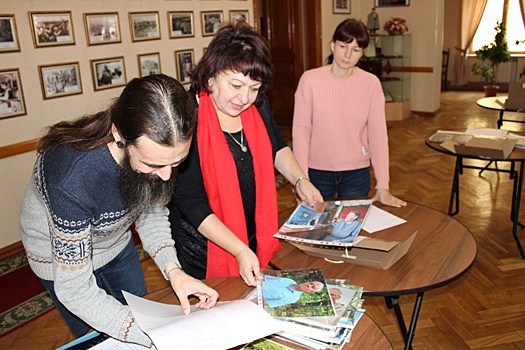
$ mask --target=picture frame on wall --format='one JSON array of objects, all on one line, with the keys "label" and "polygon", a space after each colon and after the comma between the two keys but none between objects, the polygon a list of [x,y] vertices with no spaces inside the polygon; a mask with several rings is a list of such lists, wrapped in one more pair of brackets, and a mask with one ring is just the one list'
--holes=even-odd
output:
[{"label": "picture frame on wall", "polygon": [[20,47],[18,37],[15,18],[14,14],[0,14],[0,53],[5,52],[13,52],[20,51]]},{"label": "picture frame on wall", "polygon": [[213,36],[219,28],[223,22],[223,15],[222,11],[202,11],[201,14],[202,36]]},{"label": "picture frame on wall", "polygon": [[126,85],[126,74],[124,60],[124,56],[116,57],[90,60],[94,90],[96,91]]},{"label": "picture frame on wall", "polygon": [[168,16],[169,32],[170,38],[194,37],[194,19],[193,12],[171,11],[173,12],[168,12]]},{"label": "picture frame on wall", "polygon": [[64,45],[74,45],[75,43],[71,11],[61,11],[59,12],[29,12],[29,17],[34,45],[35,48]]},{"label": "picture frame on wall", "polygon": [[189,84],[191,81],[190,77],[188,73],[194,65],[194,49],[183,50],[175,51],[176,66],[177,74],[177,80],[182,84]]},{"label": "picture frame on wall", "polygon": [[336,14],[350,14],[351,12],[351,0],[333,0],[333,13]]},{"label": "picture frame on wall", "polygon": [[133,42],[140,41],[153,40],[160,39],[161,37],[159,22],[159,12],[129,12],[129,19],[131,34],[131,38]]},{"label": "picture frame on wall", "polygon": [[375,7],[392,6],[408,6],[409,4],[409,0],[375,0]]},{"label": "picture frame on wall", "polygon": [[229,13],[229,21],[233,24],[235,24],[242,21],[248,23],[249,23],[249,11],[247,10],[230,10]]},{"label": "picture frame on wall", "polygon": [[45,99],[61,97],[70,95],[81,94],[82,92],[82,88],[79,64],[78,62],[70,62],[51,65],[39,65],[38,67],[43,97]]},{"label": "picture frame on wall", "polygon": [[27,115],[19,70],[17,67],[12,69],[6,69],[0,70],[0,119],[24,115]]},{"label": "picture frame on wall", "polygon": [[154,52],[156,53],[140,54],[138,55],[139,75],[141,77],[154,74],[160,74],[161,72],[160,57],[159,52]]},{"label": "picture frame on wall", "polygon": [[102,44],[119,43],[121,42],[121,34],[118,13],[114,12],[112,13],[84,13],[84,28],[85,28],[87,44],[92,45]]}]

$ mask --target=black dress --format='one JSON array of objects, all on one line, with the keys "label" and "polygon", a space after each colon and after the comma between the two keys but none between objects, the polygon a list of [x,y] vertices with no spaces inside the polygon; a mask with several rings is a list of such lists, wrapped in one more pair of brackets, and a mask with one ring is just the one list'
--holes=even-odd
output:
[{"label": "black dress", "polygon": [[[187,160],[181,165],[177,180],[177,186],[173,197],[169,205],[172,236],[175,241],[178,258],[184,271],[194,277],[200,279],[206,278],[207,253],[207,239],[199,233],[196,229],[206,217],[213,213],[209,205],[203,181],[199,156],[197,138],[194,137]],[[246,224],[250,249],[256,252],[255,224],[256,196],[252,156],[246,138],[244,138],[244,145],[248,147],[247,152],[243,152],[238,144],[232,138],[236,138],[240,144],[241,131],[232,134],[224,133],[226,139],[235,161],[245,215]],[[272,144],[273,160],[278,151],[287,146],[273,118],[268,102],[264,100],[258,110],[262,118]],[[196,107],[197,103],[194,92],[192,93]]]}]

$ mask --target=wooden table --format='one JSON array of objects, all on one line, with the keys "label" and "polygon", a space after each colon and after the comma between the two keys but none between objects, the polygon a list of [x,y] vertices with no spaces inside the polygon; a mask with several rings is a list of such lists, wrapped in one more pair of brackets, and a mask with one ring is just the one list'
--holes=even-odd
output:
[{"label": "wooden table", "polygon": [[495,97],[487,97],[479,99],[476,102],[478,106],[488,109],[492,110],[499,111],[499,118],[497,122],[497,128],[501,128],[503,121],[519,123],[525,123],[525,121],[523,120],[504,119],[504,112],[522,112],[522,110],[513,109],[505,108],[504,105],[507,96],[497,96]]},{"label": "wooden table", "polygon": [[[525,227],[519,220],[519,214],[521,201],[525,163],[525,149],[515,148],[507,158],[498,158],[467,155],[454,153],[442,147],[440,143],[434,142],[430,142],[429,139],[433,133],[427,136],[425,142],[427,146],[434,150],[444,154],[456,157],[456,161],[449,205],[448,214],[453,216],[459,213],[460,204],[459,195],[459,177],[463,173],[463,169],[477,169],[481,171],[491,171],[509,173],[510,180],[513,180],[513,191],[511,201],[511,209],[510,218],[513,224],[512,233],[522,259],[525,259],[525,252],[521,243],[517,230],[518,226],[522,228]],[[464,159],[484,160],[490,162],[487,166],[483,167],[472,165],[468,165],[464,164]],[[493,168],[489,167],[492,162],[510,162],[510,169]]]},{"label": "wooden table", "polygon": [[[288,243],[283,243],[283,249],[277,253],[271,263],[280,269],[294,269],[310,267],[321,267],[326,278],[337,278],[350,279],[351,283],[364,288],[363,296],[384,296],[388,308],[393,308],[405,340],[405,349],[411,348],[419,313],[422,303],[424,292],[449,284],[464,275],[473,264],[477,253],[477,247],[474,237],[467,228],[450,216],[430,208],[409,202],[406,207],[400,208],[385,207],[378,203],[373,203],[378,207],[406,220],[404,224],[380,231],[370,235],[365,232],[359,234],[376,238],[403,242],[417,230],[417,234],[407,254],[386,271],[349,263],[335,264],[323,259],[308,255]],[[416,299],[408,331],[399,304],[399,296],[417,294]],[[290,209],[280,213],[280,221],[282,224],[294,209]]]},{"label": "wooden table", "polygon": [[[353,331],[350,343],[344,346],[344,350],[372,349],[376,350],[391,350],[393,349],[388,339],[376,323],[364,313]],[[249,289],[240,278],[216,278],[202,281],[219,292],[221,301],[240,299]],[[170,286],[149,294],[145,298],[163,303],[174,304],[178,304],[178,300]],[[305,349],[297,344],[291,344],[279,339],[273,339],[296,349]],[[254,320],[254,328],[256,324]]]}]

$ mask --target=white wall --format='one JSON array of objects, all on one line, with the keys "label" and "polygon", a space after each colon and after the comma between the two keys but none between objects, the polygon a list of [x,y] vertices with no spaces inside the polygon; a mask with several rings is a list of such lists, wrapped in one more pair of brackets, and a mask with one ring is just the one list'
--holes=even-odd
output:
[{"label": "white wall", "polygon": [[[441,68],[445,0],[411,0],[409,6],[379,7],[375,9],[382,25],[391,17],[400,17],[406,19],[412,39],[412,45],[411,66],[418,68],[433,68],[433,73],[417,72],[411,73],[411,89],[410,106],[413,111],[433,113],[440,109],[440,90]],[[332,1],[322,0],[322,13],[323,27],[322,25],[324,59],[330,54],[329,44],[334,30],[341,21],[348,17],[360,19],[366,24],[367,15],[371,12],[373,1],[351,1],[351,15],[332,14]],[[381,28],[377,33],[386,34]]]},{"label": "white wall", "polygon": [[[176,72],[174,51],[194,48],[195,59],[199,60],[210,39],[201,35],[200,11],[205,10],[223,11],[224,19],[228,18],[230,10],[250,10],[250,21],[253,25],[253,1],[219,0],[210,1],[194,0],[0,0],[0,13],[15,15],[21,48],[21,52],[11,53],[0,53],[0,69],[19,68],[28,115],[0,120],[0,147],[37,138],[43,127],[65,119],[70,119],[105,108],[111,98],[119,96],[122,87],[94,92],[92,81],[89,60],[124,55],[127,79],[138,76],[137,54],[160,52],[162,73],[175,76]],[[381,7],[377,9],[382,24],[390,17],[398,16],[406,19],[412,36],[412,67],[432,67],[435,73],[411,73],[412,78],[411,109],[416,111],[433,112],[439,110],[439,90],[444,0],[412,0],[410,6],[396,7]],[[0,159],[0,249],[20,240],[18,229],[19,206],[30,176],[35,154],[31,153]],[[60,11],[71,10],[76,44],[72,46],[34,48],[30,31],[28,11]],[[80,65],[83,94],[43,100],[37,65],[62,63],[77,60]],[[119,13],[122,43],[105,45],[87,46],[82,13],[87,12],[115,12]],[[372,7],[372,1],[351,0],[351,15],[332,14],[332,1],[322,0],[322,38],[323,60],[330,54],[329,44],[335,27],[345,18],[354,17],[365,20]],[[159,11],[161,40],[131,43],[128,19],[129,11]],[[167,11],[194,11],[195,38],[169,39]]]},{"label": "white wall", "polygon": [[[119,56],[124,56],[127,81],[138,76],[138,54],[160,52],[161,72],[176,77],[175,50],[193,49],[195,61],[199,60],[211,37],[202,37],[200,11],[222,11],[224,20],[229,19],[229,10],[248,10],[250,15],[249,22],[253,25],[253,0],[242,1],[162,0],[0,0],[0,13],[5,14],[14,14],[16,22],[21,51],[10,53],[0,53],[0,70],[19,68],[25,100],[27,115],[0,120],[0,146],[5,146],[37,138],[44,127],[66,119],[73,119],[85,114],[104,109],[112,99],[120,94],[122,87],[98,91],[94,92],[89,60]],[[0,159],[0,249],[20,240],[18,229],[19,206],[30,177],[35,157],[34,152]],[[31,33],[28,11],[71,11],[75,41],[76,45],[34,48]],[[64,62],[79,62],[83,93],[79,95],[74,95],[44,100],[42,95],[38,70],[38,65],[66,63]],[[118,12],[122,43],[87,46],[82,14],[87,12]],[[131,42],[128,12],[159,11],[161,40]],[[169,39],[167,11],[194,11],[194,38]]]}]

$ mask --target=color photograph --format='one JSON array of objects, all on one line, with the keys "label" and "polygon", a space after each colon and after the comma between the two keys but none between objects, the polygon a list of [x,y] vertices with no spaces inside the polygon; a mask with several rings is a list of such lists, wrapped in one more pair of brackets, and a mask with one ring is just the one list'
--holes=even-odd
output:
[{"label": "color photograph", "polygon": [[274,317],[299,317],[322,316],[335,316],[335,310],[329,293],[326,284],[324,276],[320,268],[313,268],[311,269],[285,270],[260,270],[265,279],[261,282],[262,306]]},{"label": "color photograph", "polygon": [[51,12],[30,12],[29,14],[35,48],[40,47],[64,45],[71,45],[75,43],[70,10],[65,12],[59,12],[55,13]]}]

